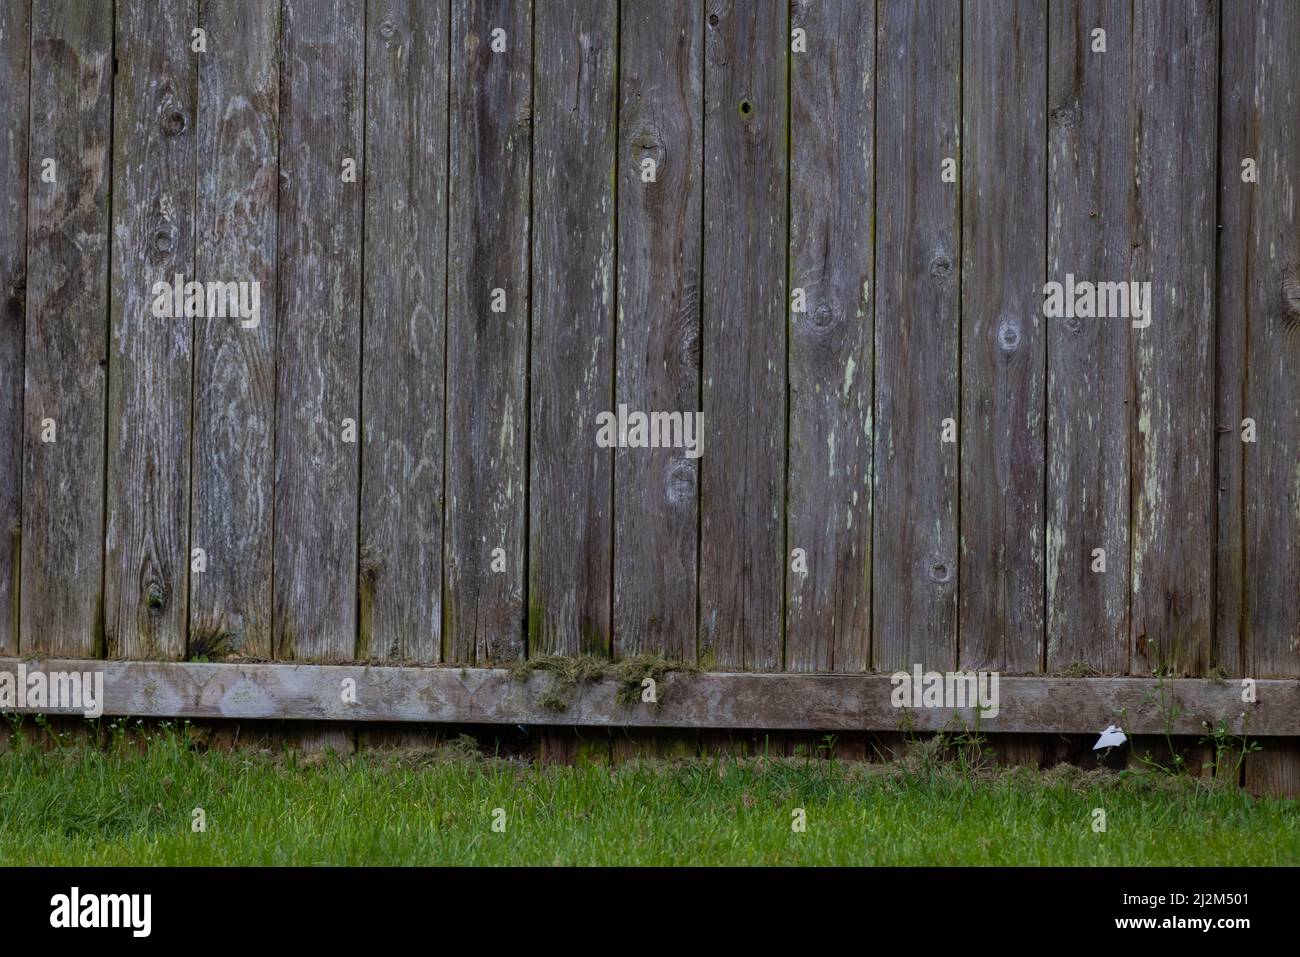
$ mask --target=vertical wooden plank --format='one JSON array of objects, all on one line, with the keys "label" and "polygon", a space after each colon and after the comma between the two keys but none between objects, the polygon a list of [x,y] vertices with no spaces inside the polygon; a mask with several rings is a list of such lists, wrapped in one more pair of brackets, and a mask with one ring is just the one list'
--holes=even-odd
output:
[{"label": "vertical wooden plank", "polygon": [[985,748],[992,759],[999,765],[1005,767],[1024,767],[1037,768],[1042,767],[1045,759],[1044,736],[1027,734],[994,734],[987,737]]},{"label": "vertical wooden plank", "polygon": [[1150,326],[1130,329],[1134,377],[1132,451],[1131,670],[1142,673],[1161,666],[1181,675],[1204,675],[1211,658],[1214,473],[1213,403],[1214,359],[1216,116],[1209,107],[1218,95],[1218,0],[1198,0],[1184,4],[1134,4],[1133,47],[1137,193],[1133,226],[1131,268],[1134,280],[1151,283]]},{"label": "vertical wooden plank", "polygon": [[1258,3],[1225,6],[1220,17],[1218,229],[1215,332],[1216,400],[1216,524],[1213,664],[1233,675],[1244,675],[1245,594],[1243,537],[1245,444],[1242,439],[1246,378],[1246,303],[1250,289],[1245,280],[1250,253],[1248,243],[1253,221],[1249,199],[1259,184],[1243,182],[1242,160],[1248,156],[1258,162],[1257,118],[1254,114],[1254,79],[1252,69],[1257,38]]},{"label": "vertical wooden plank", "polygon": [[779,670],[782,666],[787,368],[786,336],[788,157],[788,6],[772,0],[753,5],[724,0],[710,0],[706,6],[703,358],[703,421],[700,570],[700,651],[705,666],[744,670]]},{"label": "vertical wooden plank", "polygon": [[[693,0],[625,0],[620,7],[617,345],[616,402],[633,410],[690,413],[699,411],[700,277],[703,157],[703,5]],[[614,465],[614,656],[657,653],[671,660],[696,661],[699,461],[680,448],[616,449]],[[638,757],[692,756],[698,753],[697,735],[691,731],[624,729],[611,737],[611,753],[616,760]],[[643,181],[646,160],[653,161],[653,182]]]},{"label": "vertical wooden plank", "polygon": [[610,410],[613,398],[614,292],[617,5],[559,0],[538,6],[535,28],[534,103],[532,378],[530,432],[529,654],[610,654],[612,550],[612,452],[596,444],[598,413]]},{"label": "vertical wooden plank", "polygon": [[1044,638],[1043,601],[1045,408],[1045,335],[1041,293],[1046,260],[1046,6],[1029,0],[965,6],[963,50],[961,448],[961,520],[959,638],[961,667],[1022,673],[1041,670]]},{"label": "vertical wooden plank", "polygon": [[944,159],[960,164],[961,7],[950,3],[890,0],[880,5],[878,37],[877,182],[889,185],[877,194],[875,343],[876,347],[873,587],[874,597],[873,661],[877,668],[891,670],[921,664],[929,668],[952,668],[956,665],[958,456],[956,442],[943,442],[943,420],[959,418],[959,183],[942,181]]},{"label": "vertical wooden plank", "polygon": [[365,310],[362,398],[365,419],[361,482],[360,657],[396,658],[427,662],[441,659],[442,528],[446,238],[448,4],[406,0],[370,0],[367,27]]},{"label": "vertical wooden plank", "polygon": [[8,185],[0,196],[0,218],[7,226],[0,234],[0,654],[15,654],[18,646],[21,506],[23,431],[23,375],[27,274],[26,252],[28,191],[27,182],[31,36],[31,0],[17,0],[0,8],[0,131],[0,178]]},{"label": "vertical wooden plank", "polygon": [[[275,657],[315,660],[351,659],[355,653],[360,409],[361,292],[364,11],[362,0],[337,0],[331,3],[285,0],[282,15],[281,179],[279,217],[278,364],[276,392],[276,455],[273,613]],[[345,181],[345,160],[355,161],[355,181]],[[355,432],[349,440],[346,420],[351,420]]]},{"label": "vertical wooden plank", "polygon": [[[448,262],[444,639],[446,660],[488,664],[519,659],[524,655],[524,583],[527,459],[532,13],[530,4],[505,0],[452,4]],[[502,290],[504,312],[493,312],[493,289]],[[495,30],[504,50],[492,50]]]},{"label": "vertical wooden plank", "polygon": [[[1221,501],[1225,511],[1237,510],[1242,527],[1240,579],[1244,584],[1238,638],[1244,650],[1245,674],[1260,677],[1300,676],[1300,515],[1300,242],[1296,198],[1300,190],[1300,130],[1293,121],[1300,109],[1300,10],[1288,3],[1254,2],[1225,5],[1223,13],[1223,135],[1220,161],[1223,222],[1219,276],[1220,324],[1225,339],[1241,344],[1222,355],[1221,380],[1225,394],[1241,397],[1231,419],[1221,418],[1226,462],[1241,456],[1240,502]],[[1255,420],[1255,442],[1242,442],[1241,419]],[[1243,182],[1243,160],[1254,160],[1258,182]]]},{"label": "vertical wooden plank", "polygon": [[[703,8],[690,0],[627,0],[621,10],[618,285],[616,400],[633,411],[678,412],[685,417],[699,411],[700,271],[703,105]],[[656,652],[675,660],[695,660],[699,460],[680,448],[628,448],[615,451],[614,636],[616,656]],[[643,163],[653,161],[654,182],[644,182]]]},{"label": "vertical wooden plank", "polygon": [[200,6],[199,23],[206,33],[207,51],[199,57],[198,168],[196,275],[200,280],[258,283],[258,307],[253,317],[195,318],[194,443],[191,522],[192,547],[205,550],[206,569],[191,574],[189,656],[213,657],[228,653],[267,657],[271,655],[271,580],[277,245],[276,224],[279,145],[279,8],[253,0],[207,0]]},{"label": "vertical wooden plank", "polygon": [[190,451],[193,319],[183,316],[156,317],[154,283],[194,280],[195,184],[197,55],[191,52],[191,32],[196,22],[196,3],[186,2],[159,8],[142,0],[121,0],[116,12],[113,166],[111,280],[105,566],[105,639],[109,657],[175,659],[185,656],[188,619]]},{"label": "vertical wooden plank", "polygon": [[873,323],[871,317],[875,32],[875,6],[850,0],[801,2],[793,6],[792,30],[803,30],[807,48],[791,55],[790,204],[790,281],[793,297],[802,289],[805,301],[792,307],[789,332],[790,397],[788,549],[804,549],[808,571],[787,573],[786,669],[793,671],[862,671],[868,666],[871,607],[871,500]]},{"label": "vertical wooden plank", "polygon": [[[1128,667],[1130,322],[1122,318],[1045,318],[1048,346],[1047,538],[1046,543],[1047,667],[1052,672],[1078,664],[1106,673],[1124,673]],[[1051,5],[1049,30],[1048,261],[1047,281],[1065,282],[1068,273],[1080,281],[1127,281],[1129,277],[1133,176],[1131,4],[1126,0],[1061,0]],[[1093,29],[1105,29],[1107,52],[1093,52]],[[1105,549],[1106,571],[1092,572],[1095,549]]]},{"label": "vertical wooden plank", "polygon": [[[41,0],[33,5],[31,36],[31,115],[44,118],[32,128],[28,177],[29,215],[23,445],[23,508],[21,565],[20,650],[90,658],[102,651],[105,427],[112,102],[113,88],[113,11],[101,5],[70,6]],[[42,443],[43,419],[54,419],[56,442]],[[42,179],[44,169],[53,169],[54,183]]]},{"label": "vertical wooden plank", "polygon": [[[1300,112],[1300,10],[1294,4],[1258,0],[1222,6],[1220,205],[1222,221],[1218,280],[1219,372],[1219,606],[1216,660],[1230,671],[1258,677],[1300,676],[1300,613],[1294,596],[1300,593],[1300,230],[1297,226],[1296,196],[1300,191],[1300,133],[1294,119]],[[1246,760],[1245,784],[1254,793],[1300,797],[1300,747],[1279,740]],[[1255,442],[1242,441],[1242,420],[1255,420]],[[1254,161],[1255,181],[1245,182],[1243,162]]]},{"label": "vertical wooden plank", "polygon": [[1247,756],[1244,769],[1245,786],[1250,793],[1263,796],[1300,798],[1300,744],[1293,739],[1270,739],[1264,750]]}]

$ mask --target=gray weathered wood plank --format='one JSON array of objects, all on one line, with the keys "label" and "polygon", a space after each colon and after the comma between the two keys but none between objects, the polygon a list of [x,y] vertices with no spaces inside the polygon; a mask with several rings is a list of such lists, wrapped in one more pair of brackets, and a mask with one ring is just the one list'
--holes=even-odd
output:
[{"label": "gray weathered wood plank", "polygon": [[[364,10],[362,0],[340,0],[324,5],[306,0],[286,0],[283,6],[276,409],[273,574],[273,628],[275,657],[324,660],[353,658],[356,640],[360,408],[361,278],[363,191]],[[355,181],[344,181],[346,160],[355,163]]]},{"label": "gray weathered wood plank", "polygon": [[[1220,573],[1219,662],[1231,671],[1264,677],[1300,675],[1300,453],[1300,230],[1297,226],[1297,196],[1300,192],[1300,126],[1300,9],[1290,3],[1254,2],[1223,5],[1222,137],[1220,159],[1222,226],[1219,249],[1220,409]],[[1255,160],[1258,182],[1243,182],[1243,160]],[[1241,422],[1253,418],[1257,440],[1243,443]]]},{"label": "gray weathered wood plank", "polygon": [[31,43],[33,38],[30,0],[15,0],[0,8],[0,132],[0,180],[7,184],[0,197],[0,221],[6,224],[0,235],[0,653],[15,653],[18,647],[21,510],[24,423],[23,396],[27,273],[28,139]]},{"label": "gray weathered wood plank", "polygon": [[1251,65],[1257,40],[1258,3],[1240,4],[1221,11],[1219,106],[1218,253],[1216,274],[1215,519],[1213,664],[1234,675],[1244,674],[1245,567],[1243,541],[1245,443],[1241,431],[1245,404],[1247,323],[1245,314],[1248,289],[1246,263],[1253,220],[1249,198],[1258,185],[1242,182],[1242,155],[1257,153],[1257,117],[1253,116],[1255,82]]},{"label": "gray weathered wood plank", "polygon": [[[1080,664],[1106,673],[1125,672],[1128,666],[1129,518],[1130,322],[1123,318],[1044,318],[1047,333],[1048,405],[1046,588],[1047,669],[1054,670]],[[1069,273],[1084,282],[1129,280],[1133,171],[1131,4],[1124,0],[1064,0],[1051,4],[1049,29],[1048,280],[1064,284]],[[1107,52],[1092,52],[1092,30],[1106,30]],[[1095,549],[1105,549],[1105,572],[1093,572]]]},{"label": "gray weathered wood plank", "polygon": [[204,549],[206,568],[191,573],[188,652],[192,658],[232,653],[269,657],[272,649],[271,612],[272,527],[279,130],[279,9],[256,0],[207,0],[201,6],[199,24],[207,33],[207,52],[198,56],[198,193],[196,203],[196,277],[203,281],[258,283],[257,313],[250,319],[228,309],[226,318],[195,318],[195,364],[191,547]]},{"label": "gray weathered wood plank", "polygon": [[[682,413],[683,419],[699,411],[700,284],[703,91],[703,7],[693,0],[626,0],[621,9],[620,110],[616,400],[633,411]],[[695,660],[699,461],[682,448],[627,448],[614,452],[614,654],[658,653],[675,660]],[[643,163],[653,161],[653,182],[644,182]]]},{"label": "gray weathered wood plank", "polygon": [[[520,659],[524,654],[524,595],[527,476],[532,18],[531,3],[489,0],[452,4],[447,339],[445,560],[443,610],[445,658],[450,661],[489,663]],[[502,289],[504,312],[493,312],[493,289]],[[494,30],[502,30],[503,51],[492,51]]]},{"label": "gray weathered wood plank", "polygon": [[444,384],[446,285],[448,61],[449,4],[414,0],[370,0],[367,23],[366,190],[362,396],[365,441],[362,448],[360,535],[361,548],[359,656],[431,662],[441,660]]},{"label": "gray weathered wood plank", "polygon": [[1216,211],[1216,115],[1208,106],[1217,98],[1218,0],[1199,0],[1182,4],[1134,4],[1134,107],[1137,195],[1130,243],[1132,279],[1150,283],[1150,326],[1130,329],[1134,384],[1131,418],[1131,530],[1130,669],[1137,674],[1164,667],[1180,675],[1202,675],[1210,665],[1213,587],[1214,509],[1214,334]]},{"label": "gray weathered wood plank", "polygon": [[[617,682],[604,678],[578,686],[561,711],[548,706],[543,697],[551,678],[541,671],[517,680],[506,669],[316,665],[290,663],[242,664],[172,663],[0,658],[0,673],[104,671],[104,714],[149,717],[484,723],[554,726],[894,731],[907,724],[919,732],[975,726],[976,706],[903,709],[890,703],[896,687],[889,674],[672,673],[665,678],[659,705],[619,702]],[[1154,678],[1071,679],[1033,676],[1000,678],[997,714],[979,716],[980,731],[1090,733],[1114,721],[1130,735],[1164,734],[1167,715],[1158,705]],[[1251,737],[1300,735],[1300,681],[1289,679],[1259,680],[1257,702],[1243,706],[1238,682],[1171,678],[1163,683],[1166,700],[1176,699],[1180,708],[1169,730],[1174,735],[1202,734],[1205,721],[1225,720],[1238,733],[1247,719]],[[338,691],[345,678],[356,682],[356,704],[342,701]]]},{"label": "gray weathered wood plank", "polygon": [[788,7],[772,0],[750,5],[729,0],[709,0],[706,6],[704,230],[702,360],[703,455],[701,472],[700,617],[699,645],[702,662],[710,667],[768,671],[782,668],[784,574],[787,354],[788,48]]},{"label": "gray weathered wood plank", "polygon": [[1244,784],[1249,793],[1264,796],[1300,798],[1300,743],[1294,740],[1277,740],[1268,742],[1265,750],[1250,754],[1246,757],[1244,769]]},{"label": "gray weathered wood plank", "polygon": [[790,189],[790,286],[806,299],[790,312],[789,454],[787,548],[804,550],[807,572],[787,571],[785,668],[791,671],[861,671],[870,662],[873,411],[873,348],[872,293],[874,197],[875,7],[850,0],[831,2],[797,2],[792,9],[792,29],[805,30],[806,50],[791,54]]},{"label": "gray weathered wood plank", "polygon": [[185,656],[188,620],[193,317],[157,317],[155,283],[194,280],[197,55],[190,50],[198,4],[188,1],[159,7],[144,0],[124,0],[116,6],[112,216],[105,564],[105,641],[109,657],[171,659]]},{"label": "gray weathered wood plank", "polygon": [[1044,496],[1046,339],[1041,296],[1046,259],[1046,160],[1047,6],[1028,0],[1007,3],[965,5],[963,60],[961,447],[959,646],[961,666],[1027,672],[1042,668],[1044,645]]},{"label": "gray weathered wood plank", "polygon": [[[25,356],[21,568],[20,650],[91,657],[102,652],[103,619],[105,415],[108,319],[113,41],[112,11],[100,5],[71,6],[42,1],[33,5],[31,39],[31,113],[45,119],[32,129],[30,143]],[[54,419],[56,442],[42,443],[42,419]],[[54,160],[54,183],[42,180],[46,159]]]},{"label": "gray weathered wood plank", "polygon": [[614,320],[617,9],[615,4],[560,0],[538,6],[535,26],[531,355],[528,601],[529,654],[609,654],[611,629],[613,452],[596,444],[598,414],[613,405]]},{"label": "gray weathered wood plank", "polygon": [[958,442],[943,442],[943,420],[951,419],[959,435],[960,182],[944,182],[941,174],[946,158],[960,164],[961,7],[952,3],[893,0],[880,4],[878,29],[877,182],[876,226],[874,520],[873,573],[873,661],[877,668],[909,667],[916,662],[936,669],[954,666],[957,652],[958,506]]}]

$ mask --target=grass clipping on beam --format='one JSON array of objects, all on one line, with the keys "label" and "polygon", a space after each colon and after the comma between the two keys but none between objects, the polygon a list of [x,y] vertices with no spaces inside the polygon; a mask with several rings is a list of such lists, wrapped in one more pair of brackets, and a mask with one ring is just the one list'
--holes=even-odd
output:
[{"label": "grass clipping on beam", "polygon": [[617,702],[629,708],[641,701],[646,679],[653,681],[655,692],[653,706],[657,709],[662,707],[667,689],[664,680],[669,673],[695,674],[700,670],[690,663],[669,660],[660,655],[642,654],[615,661],[588,656],[573,657],[545,655],[518,661],[509,668],[511,680],[524,682],[535,672],[544,672],[550,679],[539,700],[541,705],[551,711],[567,711],[579,687],[603,680],[612,680],[617,685]]}]

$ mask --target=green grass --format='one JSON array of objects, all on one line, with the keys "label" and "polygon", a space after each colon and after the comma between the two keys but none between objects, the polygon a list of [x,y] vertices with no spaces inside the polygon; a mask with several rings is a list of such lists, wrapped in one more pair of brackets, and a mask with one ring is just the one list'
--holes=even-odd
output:
[{"label": "green grass", "polygon": [[[0,865],[280,864],[916,864],[1257,865],[1300,863],[1300,809],[1294,801],[1253,799],[1234,789],[1150,772],[980,771],[942,760],[934,747],[897,764],[852,764],[823,759],[695,759],[672,763],[636,762],[618,766],[542,767],[476,755],[455,746],[434,752],[369,752],[346,758],[263,752],[206,752],[190,745],[184,730],[130,731],[117,725],[103,748],[64,742],[37,748],[19,738],[0,757]],[[1093,832],[1093,808],[1106,809],[1107,832]],[[192,811],[205,809],[207,832],[191,831]],[[806,810],[807,831],[792,832],[792,810]],[[493,808],[505,809],[506,833],[491,830]]]}]

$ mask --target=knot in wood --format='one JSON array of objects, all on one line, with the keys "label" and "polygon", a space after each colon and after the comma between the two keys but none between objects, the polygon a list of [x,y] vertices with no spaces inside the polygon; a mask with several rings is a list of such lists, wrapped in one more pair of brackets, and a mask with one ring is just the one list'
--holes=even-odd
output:
[{"label": "knot in wood", "polygon": [[1021,342],[1021,334],[1018,321],[1012,316],[1003,316],[997,330],[997,339],[999,348],[1003,351],[1009,353],[1015,352]]},{"label": "knot in wood", "polygon": [[169,138],[174,138],[182,134],[186,129],[188,124],[186,116],[182,111],[173,109],[163,114],[161,128],[164,135]]},{"label": "knot in wood", "polygon": [[176,227],[170,223],[166,223],[157,227],[153,234],[151,244],[153,250],[157,257],[169,257],[175,252],[177,244]]},{"label": "knot in wood", "polygon": [[1049,116],[1052,124],[1063,127],[1067,129],[1072,129],[1078,125],[1078,111],[1076,107],[1072,105],[1064,105],[1051,109]]},{"label": "knot in wood", "polygon": [[952,573],[950,564],[946,561],[942,559],[932,559],[929,564],[928,574],[933,581],[940,584],[946,583],[950,580]]},{"label": "knot in wood", "polygon": [[1300,320],[1300,278],[1293,275],[1284,279],[1280,286],[1281,304],[1285,314],[1291,321]]},{"label": "knot in wood", "polygon": [[146,588],[146,605],[150,614],[156,617],[161,615],[166,605],[166,588],[156,581],[150,581]]},{"label": "knot in wood", "polygon": [[682,457],[673,462],[668,472],[666,484],[666,499],[672,506],[688,506],[694,503],[695,499],[696,477],[696,461]]},{"label": "knot in wood", "polygon": [[827,303],[823,302],[818,304],[811,314],[811,319],[814,326],[818,329],[823,330],[829,328],[835,323],[836,317],[835,313]]},{"label": "knot in wood", "polygon": [[666,152],[663,146],[663,139],[658,129],[652,126],[645,126],[638,131],[632,141],[635,148],[639,151],[641,159],[650,158],[654,160],[656,167],[662,166]]}]

